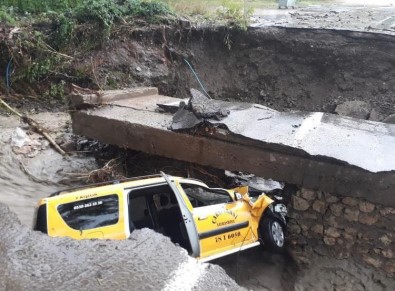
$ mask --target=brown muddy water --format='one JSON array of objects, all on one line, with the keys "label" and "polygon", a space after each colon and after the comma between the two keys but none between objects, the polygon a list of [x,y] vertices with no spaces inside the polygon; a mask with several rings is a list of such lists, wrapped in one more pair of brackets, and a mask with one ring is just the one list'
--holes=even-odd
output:
[{"label": "brown muddy water", "polygon": [[[68,178],[68,173],[73,173],[86,172],[97,167],[94,158],[80,157],[65,158],[53,150],[48,150],[49,146],[48,142],[36,133],[32,133],[20,120],[14,117],[10,117],[0,116],[0,202],[7,204],[18,216],[22,223],[30,227],[32,223],[34,208],[39,199],[47,196],[54,191],[67,187],[67,186],[58,182]],[[54,137],[65,134],[69,118],[68,114],[60,113],[43,113],[33,117],[52,133]],[[17,140],[17,128],[20,128],[23,132],[27,133],[27,139],[24,146],[20,148],[12,146]]]}]

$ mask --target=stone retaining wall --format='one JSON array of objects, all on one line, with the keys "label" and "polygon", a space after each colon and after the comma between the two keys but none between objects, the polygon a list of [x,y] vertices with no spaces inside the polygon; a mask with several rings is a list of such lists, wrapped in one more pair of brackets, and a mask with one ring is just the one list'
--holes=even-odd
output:
[{"label": "stone retaining wall", "polygon": [[391,277],[395,277],[395,231],[395,208],[371,203],[364,200],[304,189],[300,189],[292,198],[289,216],[289,233],[290,241],[294,248],[301,250],[301,254],[308,260],[306,256],[310,251],[323,255],[333,256],[339,259],[353,258],[362,263],[384,271]]}]

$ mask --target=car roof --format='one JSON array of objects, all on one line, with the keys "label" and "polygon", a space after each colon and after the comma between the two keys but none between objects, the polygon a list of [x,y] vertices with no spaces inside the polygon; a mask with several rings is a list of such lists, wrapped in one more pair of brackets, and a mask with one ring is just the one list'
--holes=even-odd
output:
[{"label": "car roof", "polygon": [[[49,198],[55,197],[61,195],[72,194],[76,194],[83,190],[95,188],[99,188],[103,189],[107,187],[112,187],[116,185],[122,184],[122,188],[126,188],[125,189],[138,186],[142,186],[159,183],[166,182],[162,175],[157,174],[155,175],[151,175],[141,176],[120,180],[109,181],[100,183],[90,184],[85,185],[77,187],[69,188],[58,191],[51,194]],[[181,183],[189,183],[206,187],[209,187],[205,183],[197,179],[191,178],[184,178],[175,176],[171,176],[177,180]]]}]

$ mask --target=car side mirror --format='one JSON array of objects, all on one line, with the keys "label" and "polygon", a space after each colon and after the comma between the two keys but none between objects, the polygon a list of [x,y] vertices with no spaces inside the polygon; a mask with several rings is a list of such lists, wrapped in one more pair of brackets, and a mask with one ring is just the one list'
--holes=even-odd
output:
[{"label": "car side mirror", "polygon": [[238,192],[233,193],[235,194],[235,197],[236,201],[237,201],[243,198],[241,194]]}]

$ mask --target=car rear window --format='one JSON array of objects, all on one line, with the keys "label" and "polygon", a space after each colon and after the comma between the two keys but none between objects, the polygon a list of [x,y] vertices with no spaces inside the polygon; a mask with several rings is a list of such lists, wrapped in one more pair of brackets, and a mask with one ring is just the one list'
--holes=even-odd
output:
[{"label": "car rear window", "polygon": [[61,205],[57,207],[59,213],[68,226],[76,230],[87,230],[116,224],[119,219],[119,200],[117,194],[107,196],[83,200],[83,201],[74,202]]}]

